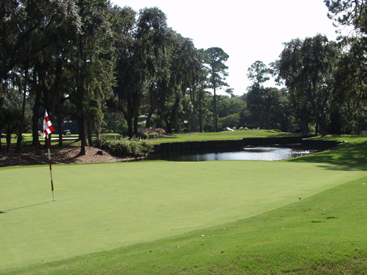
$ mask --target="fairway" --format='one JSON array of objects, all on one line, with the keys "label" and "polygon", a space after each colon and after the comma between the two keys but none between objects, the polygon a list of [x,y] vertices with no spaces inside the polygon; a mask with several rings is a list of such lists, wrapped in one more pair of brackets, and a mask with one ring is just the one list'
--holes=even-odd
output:
[{"label": "fairway", "polygon": [[246,161],[217,161],[213,162],[139,162],[81,165],[54,165],[53,171],[55,188],[55,201],[52,201],[48,166],[0,168],[1,187],[0,200],[0,271],[9,268],[48,262],[139,243],[147,242],[227,223],[269,211],[299,200],[299,196],[306,198],[329,188],[366,176],[367,172],[359,170],[341,170],[335,165],[312,163]]}]

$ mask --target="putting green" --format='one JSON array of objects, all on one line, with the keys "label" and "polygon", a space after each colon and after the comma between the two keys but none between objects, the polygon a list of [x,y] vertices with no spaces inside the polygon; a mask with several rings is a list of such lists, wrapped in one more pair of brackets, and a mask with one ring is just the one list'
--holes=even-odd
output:
[{"label": "putting green", "polygon": [[0,270],[63,259],[94,252],[108,250],[137,243],[146,242],[226,223],[263,213],[299,200],[299,195],[304,198],[341,184],[367,175],[365,171],[339,170],[337,166],[323,164],[279,162],[243,161],[215,161],[213,162],[141,162],[85,165],[53,165],[53,171],[55,190],[55,201],[52,201],[48,166],[0,169],[1,186],[0,201]]}]

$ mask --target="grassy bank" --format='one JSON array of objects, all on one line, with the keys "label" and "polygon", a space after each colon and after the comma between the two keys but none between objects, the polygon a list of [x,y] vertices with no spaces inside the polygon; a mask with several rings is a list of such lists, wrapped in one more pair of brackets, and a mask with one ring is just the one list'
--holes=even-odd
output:
[{"label": "grassy bank", "polygon": [[235,131],[211,132],[200,133],[184,134],[178,134],[170,135],[151,141],[155,144],[170,142],[178,142],[199,141],[224,140],[239,140],[243,138],[254,138],[277,137],[282,137],[295,136],[288,133],[284,133],[272,130],[239,130]]},{"label": "grassy bank", "polygon": [[367,271],[365,226],[367,217],[365,212],[367,187],[367,173],[364,167],[364,153],[366,138],[350,139],[348,144],[323,153],[290,161],[269,162],[253,161],[224,161],[195,163],[149,162],[89,165],[54,165],[54,176],[56,201],[52,202],[47,166],[19,168],[1,168],[0,219],[0,273],[9,274],[236,274],[267,274],[271,273],[306,274],[362,274]]}]

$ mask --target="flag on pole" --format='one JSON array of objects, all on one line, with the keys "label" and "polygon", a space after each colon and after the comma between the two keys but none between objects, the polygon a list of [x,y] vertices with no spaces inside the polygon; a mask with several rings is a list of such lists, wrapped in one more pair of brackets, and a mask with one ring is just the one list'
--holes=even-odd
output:
[{"label": "flag on pole", "polygon": [[43,137],[46,138],[47,145],[48,149],[48,154],[50,171],[51,185],[51,187],[53,199],[54,201],[54,189],[52,171],[52,167],[50,149],[50,144],[49,135],[54,131],[54,127],[53,127],[51,122],[49,118],[46,109],[45,112],[43,123],[43,133],[44,133]]},{"label": "flag on pole", "polygon": [[54,127],[53,127],[51,122],[48,116],[48,114],[46,110],[45,109],[45,113],[43,123],[43,131],[44,135],[43,136],[44,138],[49,135],[54,131]]}]

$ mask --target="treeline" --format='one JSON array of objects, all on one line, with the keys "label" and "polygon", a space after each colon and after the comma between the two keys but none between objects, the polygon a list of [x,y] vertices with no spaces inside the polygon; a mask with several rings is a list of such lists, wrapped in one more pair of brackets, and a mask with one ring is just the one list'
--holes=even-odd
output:
[{"label": "treeline", "polygon": [[[216,131],[223,127],[271,128],[289,132],[296,124],[305,132],[312,130],[318,133],[360,133],[365,118],[366,62],[366,7],[363,1],[325,1],[330,11],[330,17],[340,24],[354,26],[355,36],[344,37],[337,43],[319,35],[303,40],[295,39],[287,43],[278,60],[268,66],[257,60],[248,70],[247,76],[253,81],[244,96],[237,97],[225,81],[228,67],[224,64],[230,56],[220,48],[196,49],[191,39],[184,37],[169,27],[164,12],[157,8],[145,8],[137,12],[128,7],[113,6],[108,0],[3,0],[0,4],[0,133],[6,133],[9,142],[11,133],[18,133],[17,146],[19,150],[23,131],[32,132],[34,145],[39,146],[39,131],[45,108],[56,126],[62,146],[62,135],[66,123],[75,120],[81,142],[81,154],[85,154],[85,146],[92,143],[92,134],[99,136],[102,132],[111,131],[123,133],[129,137],[138,136],[140,128],[163,128],[166,132],[187,131]],[[265,83],[273,75],[284,88],[266,88]],[[229,96],[217,95],[217,90],[225,88]]]}]

